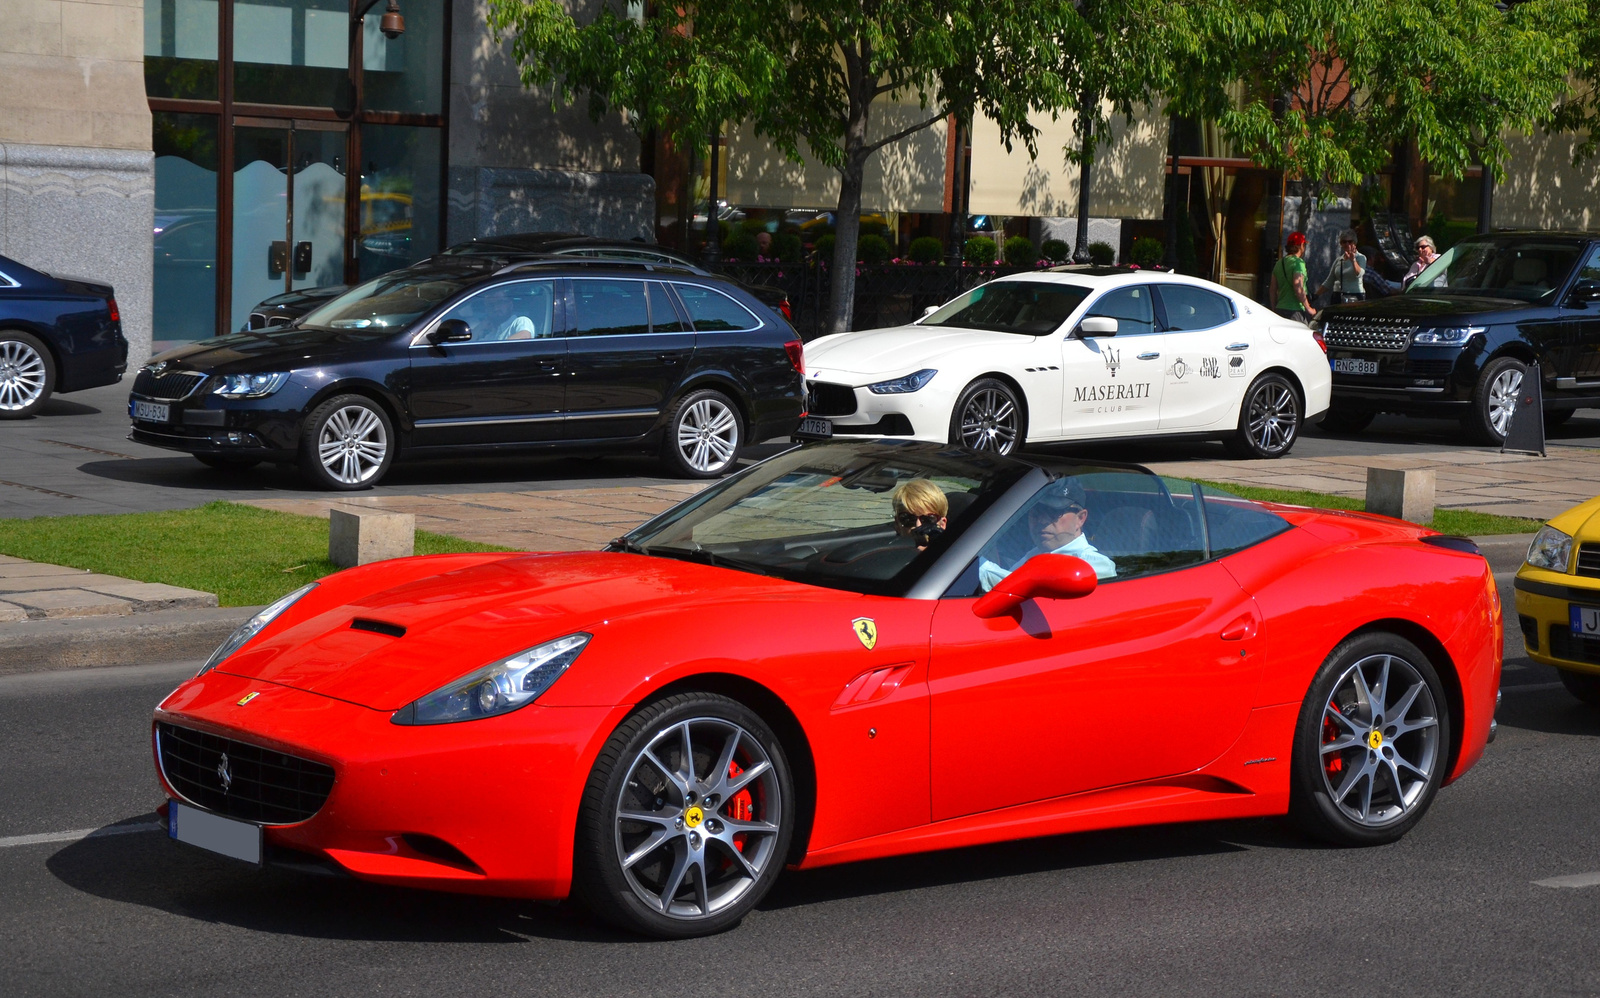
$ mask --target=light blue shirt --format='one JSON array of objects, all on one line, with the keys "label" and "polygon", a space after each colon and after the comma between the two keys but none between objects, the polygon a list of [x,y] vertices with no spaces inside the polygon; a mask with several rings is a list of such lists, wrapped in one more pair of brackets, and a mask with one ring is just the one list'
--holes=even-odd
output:
[{"label": "light blue shirt", "polygon": [[[1081,534],[1069,543],[1049,553],[1070,555],[1082,559],[1094,569],[1099,580],[1116,576],[1116,568],[1114,562],[1091,545],[1085,535]],[[1012,569],[1004,569],[994,562],[987,559],[981,560],[979,568],[979,578],[981,589],[986,592],[990,590],[1013,570],[1031,557],[1045,552],[1039,548],[1035,548],[1022,557]]]}]

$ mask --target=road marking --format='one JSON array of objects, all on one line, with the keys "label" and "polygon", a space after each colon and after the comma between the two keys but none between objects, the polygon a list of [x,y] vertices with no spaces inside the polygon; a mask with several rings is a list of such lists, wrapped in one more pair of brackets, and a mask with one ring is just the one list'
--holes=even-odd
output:
[{"label": "road marking", "polygon": [[137,460],[137,457],[79,444],[42,438],[41,442],[48,443],[110,457],[116,458]]},{"label": "road marking", "polygon": [[1600,885],[1600,872],[1585,873],[1561,876],[1534,881],[1534,885],[1553,888],[1582,888]]},{"label": "road marking", "polygon": [[81,499],[82,497],[45,488],[10,481],[0,480],[0,485],[9,486],[55,497],[69,499]]},{"label": "road marking", "polygon": [[165,824],[153,821],[134,824],[106,826],[106,827],[16,836],[0,838],[0,848],[7,848],[52,843],[76,841],[91,838],[99,838],[117,835],[158,831],[165,831]]}]

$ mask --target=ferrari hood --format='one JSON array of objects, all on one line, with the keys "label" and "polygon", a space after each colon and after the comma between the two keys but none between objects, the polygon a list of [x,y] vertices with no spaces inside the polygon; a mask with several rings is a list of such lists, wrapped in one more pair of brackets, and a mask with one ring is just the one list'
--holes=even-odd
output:
[{"label": "ferrari hood", "polygon": [[640,612],[669,607],[676,613],[796,587],[790,582],[705,565],[619,553],[537,554],[506,558],[355,595],[334,593],[332,605],[310,608],[310,615],[234,654],[219,666],[220,671],[304,690],[381,710],[394,710],[475,669],[544,642]]},{"label": "ferrari hood", "polygon": [[804,347],[808,379],[848,384],[852,387],[930,367],[947,366],[952,350],[973,349],[985,352],[1013,347],[1034,340],[1026,335],[971,329],[908,325],[843,333],[812,341]]}]

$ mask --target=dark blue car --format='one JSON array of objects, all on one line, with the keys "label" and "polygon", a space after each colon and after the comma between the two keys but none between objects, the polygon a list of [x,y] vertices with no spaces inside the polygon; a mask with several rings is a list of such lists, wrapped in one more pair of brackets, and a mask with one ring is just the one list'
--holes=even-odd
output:
[{"label": "dark blue car", "polygon": [[39,410],[53,393],[66,393],[119,382],[126,369],[129,345],[122,332],[118,308],[110,286],[82,279],[55,277],[0,255],[0,419],[27,418]]}]

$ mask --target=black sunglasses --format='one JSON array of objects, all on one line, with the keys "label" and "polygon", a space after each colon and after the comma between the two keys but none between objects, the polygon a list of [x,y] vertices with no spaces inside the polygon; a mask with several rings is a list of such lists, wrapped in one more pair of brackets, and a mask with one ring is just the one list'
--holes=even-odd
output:
[{"label": "black sunglasses", "polygon": [[916,514],[903,510],[895,514],[895,522],[899,525],[908,529],[921,524],[929,524],[936,523],[942,517],[938,514]]}]

